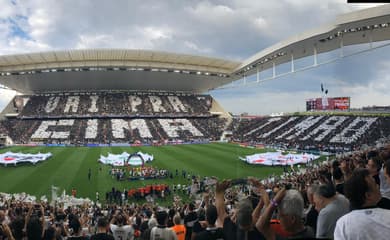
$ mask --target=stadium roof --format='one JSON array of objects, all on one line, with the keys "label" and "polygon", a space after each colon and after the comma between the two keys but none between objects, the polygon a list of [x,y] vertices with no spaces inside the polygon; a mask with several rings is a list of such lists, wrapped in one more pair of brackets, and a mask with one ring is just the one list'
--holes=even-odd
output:
[{"label": "stadium roof", "polygon": [[95,90],[148,90],[196,92],[203,92],[229,82],[229,74],[241,63],[232,61],[214,58],[190,55],[144,50],[110,49],[91,49],[86,50],[53,51],[49,52],[11,55],[0,57],[0,83],[8,87],[23,93],[54,91]]},{"label": "stadium roof", "polygon": [[236,80],[290,61],[331,51],[345,46],[382,41],[390,39],[390,5],[383,5],[378,7],[362,10],[339,16],[336,20],[325,25],[280,42],[259,52],[241,63],[235,61],[199,56],[143,50],[107,49],[73,50],[0,56],[0,84],[23,93],[34,93],[60,91],[122,90],[140,90],[196,92],[201,93],[221,86]]},{"label": "stadium roof", "polygon": [[262,71],[273,67],[275,62],[275,66],[298,59],[332,51],[347,46],[366,43],[368,44],[390,39],[390,4],[356,11],[339,16],[333,21],[327,24],[284,40],[259,52],[242,62],[240,66],[235,69],[233,78],[237,78],[237,76],[248,76],[256,73],[257,70]]}]

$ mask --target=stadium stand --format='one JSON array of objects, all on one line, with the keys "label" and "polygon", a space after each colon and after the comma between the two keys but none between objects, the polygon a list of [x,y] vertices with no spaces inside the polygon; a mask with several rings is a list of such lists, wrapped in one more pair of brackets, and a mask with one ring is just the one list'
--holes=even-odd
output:
[{"label": "stadium stand", "polygon": [[227,127],[228,119],[212,114],[211,110],[213,101],[211,95],[184,94],[171,92],[151,93],[117,92],[97,93],[89,92],[87,93],[49,93],[24,97],[28,100],[17,116],[1,121],[0,133],[7,135],[16,143],[26,144],[30,143],[63,144],[104,144],[121,143],[132,144],[136,143],[145,144],[152,144],[173,141],[185,142],[219,140],[224,130],[232,131],[232,140],[254,144],[261,144],[284,148],[336,152],[352,151],[358,149],[363,145],[375,145],[376,141],[390,134],[390,118],[386,116],[332,115],[261,117],[255,118],[234,118]]},{"label": "stadium stand", "polygon": [[366,117],[355,115],[342,116],[336,115],[317,115],[315,116],[295,116],[273,117],[268,117],[249,119],[235,119],[228,128],[233,132],[234,140],[240,142],[248,142],[256,144],[262,144],[273,145],[278,147],[309,150],[309,149],[333,152],[340,151],[350,151],[358,149],[363,145],[374,145],[377,140],[390,135],[390,130],[388,126],[390,118],[384,116]]},{"label": "stadium stand", "polygon": [[132,93],[82,93],[76,94],[66,93],[64,94],[47,94],[30,96],[29,100],[19,116],[19,118],[24,119],[76,118],[97,117],[124,117],[147,116],[176,117],[181,116],[185,117],[210,116],[210,109],[212,102],[211,96],[207,95],[178,95],[174,93],[154,94],[140,93],[136,94]]},{"label": "stadium stand", "polygon": [[0,130],[11,137],[15,143],[51,143],[72,144],[101,143],[105,144],[114,143],[141,143],[150,144],[154,142],[169,141],[181,141],[190,142],[196,140],[210,141],[219,139],[226,124],[226,119],[210,114],[213,98],[208,95],[178,94],[172,93],[111,93],[107,93],[65,93],[25,96],[23,97],[29,99],[16,118],[8,119],[3,121]]}]

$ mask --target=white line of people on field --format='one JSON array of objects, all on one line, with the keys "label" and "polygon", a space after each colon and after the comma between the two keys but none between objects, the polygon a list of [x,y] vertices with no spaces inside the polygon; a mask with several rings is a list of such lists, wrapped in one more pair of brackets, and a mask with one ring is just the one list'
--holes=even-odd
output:
[{"label": "white line of people on field", "polygon": [[123,180],[127,178],[131,180],[140,179],[149,179],[162,178],[166,178],[170,176],[170,172],[168,170],[155,168],[151,166],[139,166],[141,167],[137,167],[115,168],[111,168],[110,173],[111,176],[114,177],[118,180]]}]

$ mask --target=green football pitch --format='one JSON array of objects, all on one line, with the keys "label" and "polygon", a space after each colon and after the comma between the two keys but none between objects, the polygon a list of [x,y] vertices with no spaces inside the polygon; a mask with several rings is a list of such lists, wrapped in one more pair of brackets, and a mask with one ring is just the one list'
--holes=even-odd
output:
[{"label": "green football pitch", "polygon": [[[233,144],[213,143],[212,144],[184,145],[149,147],[95,147],[91,148],[85,147],[15,147],[0,149],[1,153],[8,151],[26,153],[51,152],[54,157],[34,165],[25,163],[17,166],[0,166],[0,192],[15,193],[25,192],[39,197],[43,195],[50,196],[50,190],[52,185],[59,187],[61,192],[65,190],[69,196],[72,188],[77,189],[77,196],[95,199],[95,193],[99,191],[101,199],[104,199],[105,193],[114,187],[120,190],[134,188],[154,183],[178,184],[188,185],[189,181],[181,176],[182,169],[191,175],[208,176],[215,176],[220,179],[237,178],[252,176],[263,179],[273,173],[280,175],[284,169],[280,167],[270,167],[249,165],[239,159],[238,157],[263,152],[264,150],[245,148]],[[158,180],[118,181],[109,174],[110,166],[104,165],[97,161],[101,154],[107,157],[107,153],[119,154],[123,152],[134,153],[139,151],[154,155],[154,161],[146,164],[157,168],[170,170],[173,174],[173,179],[169,178]],[[91,168],[91,180],[88,180],[88,172]],[[175,176],[177,168],[180,176]]]}]

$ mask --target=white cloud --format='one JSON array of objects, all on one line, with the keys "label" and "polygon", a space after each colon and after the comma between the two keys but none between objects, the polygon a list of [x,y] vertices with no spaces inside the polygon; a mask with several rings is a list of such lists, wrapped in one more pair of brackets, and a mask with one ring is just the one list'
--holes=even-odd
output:
[{"label": "white cloud", "polygon": [[51,17],[48,9],[40,8],[35,11],[29,16],[28,21],[30,28],[30,34],[33,39],[42,40],[44,40],[45,36],[50,32],[53,24],[52,19],[53,15]]},{"label": "white cloud", "polygon": [[166,29],[151,27],[150,26],[143,29],[143,33],[146,38],[151,40],[164,39],[171,39],[172,37],[172,32],[170,29]]},{"label": "white cloud", "polygon": [[214,51],[210,48],[203,48],[203,49],[201,48],[196,44],[190,41],[186,41],[185,40],[184,45],[190,49],[194,50],[196,52],[209,54],[213,52]]},{"label": "white cloud", "polygon": [[109,46],[111,42],[115,41],[114,40],[112,36],[102,34],[104,35],[81,35],[79,36],[79,40],[76,45],[76,49],[96,48],[98,48],[101,46]]},{"label": "white cloud", "polygon": [[255,26],[258,28],[260,29],[258,30],[266,30],[268,25],[265,19],[261,17],[259,17],[255,19],[254,22]]},{"label": "white cloud", "polygon": [[15,9],[11,2],[12,1],[4,0],[0,0],[1,11],[0,12],[0,18],[7,18],[15,14]]},{"label": "white cloud", "polygon": [[209,23],[221,23],[222,18],[223,19],[227,20],[234,17],[235,15],[235,11],[228,6],[224,5],[215,5],[208,1],[200,1],[195,7],[191,7],[188,9],[189,13],[200,20],[205,21]]}]

